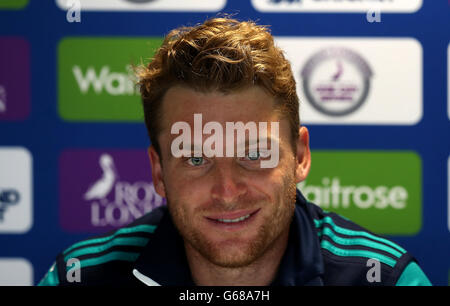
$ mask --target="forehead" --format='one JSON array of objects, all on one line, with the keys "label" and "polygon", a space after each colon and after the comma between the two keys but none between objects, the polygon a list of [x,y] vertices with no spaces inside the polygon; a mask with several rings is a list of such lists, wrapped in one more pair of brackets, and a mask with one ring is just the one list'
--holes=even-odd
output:
[{"label": "forehead", "polygon": [[[220,124],[222,128],[222,133],[226,132],[225,128],[228,122],[235,123],[241,122],[245,124],[253,121],[258,128],[261,122],[267,123],[267,136],[272,137],[272,126],[271,122],[279,122],[279,126],[276,138],[281,147],[280,148],[290,143],[291,133],[288,119],[280,114],[276,109],[275,98],[267,93],[264,89],[255,86],[241,91],[225,94],[218,92],[199,92],[189,88],[183,87],[173,87],[168,90],[162,101],[160,125],[160,131],[157,135],[163,157],[170,153],[172,141],[180,135],[171,133],[172,127],[181,122],[186,122],[192,131],[189,138],[193,142],[194,130],[198,125],[200,129],[210,122],[216,122]],[[200,124],[195,124],[195,114],[200,114],[202,119]],[[211,135],[200,132],[203,141]],[[227,137],[224,136],[223,141],[225,142]],[[235,137],[234,141],[238,141]]]},{"label": "forehead", "polygon": [[257,86],[226,94],[217,91],[207,92],[200,92],[189,88],[176,86],[169,89],[164,96],[162,103],[161,130],[167,132],[173,123],[181,121],[193,123],[194,118],[194,114],[201,114],[203,118],[203,122],[209,122],[213,121],[221,123],[230,122],[249,122],[276,121],[278,116],[275,110],[275,99],[261,88]]}]

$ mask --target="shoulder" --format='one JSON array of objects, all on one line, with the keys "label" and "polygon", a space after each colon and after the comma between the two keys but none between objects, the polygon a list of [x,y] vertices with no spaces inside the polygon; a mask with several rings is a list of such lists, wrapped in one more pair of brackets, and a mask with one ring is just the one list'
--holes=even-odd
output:
[{"label": "shoulder", "polygon": [[415,261],[411,254],[396,243],[382,236],[376,234],[336,213],[325,211],[315,204],[308,202],[307,206],[315,226],[324,260],[325,271],[324,280],[325,284],[334,285],[395,285],[405,269],[410,263]]},{"label": "shoulder", "polygon": [[58,255],[55,262],[38,285],[98,285],[119,284],[121,285],[134,284],[135,280],[130,271],[130,268],[137,259],[150,238],[158,226],[159,222],[166,211],[166,207],[159,207],[124,227],[74,243]]}]

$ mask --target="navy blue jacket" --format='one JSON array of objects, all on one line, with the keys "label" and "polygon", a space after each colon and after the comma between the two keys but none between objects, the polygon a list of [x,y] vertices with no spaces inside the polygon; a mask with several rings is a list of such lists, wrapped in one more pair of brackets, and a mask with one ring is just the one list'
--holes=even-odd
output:
[{"label": "navy blue jacket", "polygon": [[[324,211],[318,205],[308,202],[298,190],[294,215],[290,228],[288,244],[272,286],[331,285],[355,285],[359,286],[398,285],[430,285],[429,281],[412,256],[405,250],[394,242],[375,234],[352,222],[334,213]],[[148,285],[164,285],[186,286],[194,285],[186,258],[183,240],[174,225],[168,212],[167,207],[163,206],[136,220],[127,226],[105,234],[76,243],[57,256],[56,261],[38,285],[121,285],[125,286]],[[74,273],[74,269],[79,269],[79,282],[66,275]],[[79,260],[78,265],[67,264],[72,257]]]}]

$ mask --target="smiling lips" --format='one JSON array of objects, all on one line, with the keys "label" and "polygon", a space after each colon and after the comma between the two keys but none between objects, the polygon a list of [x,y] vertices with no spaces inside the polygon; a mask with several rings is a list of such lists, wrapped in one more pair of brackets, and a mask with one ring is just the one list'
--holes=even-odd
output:
[{"label": "smiling lips", "polygon": [[205,217],[207,219],[213,222],[218,225],[229,226],[243,225],[253,218],[252,217],[258,213],[260,209],[255,209],[257,210],[244,210],[228,213]]},{"label": "smiling lips", "polygon": [[244,216],[234,219],[217,219],[217,221],[222,222],[229,223],[233,223],[242,221],[248,218],[249,216],[250,218],[250,214],[247,214],[249,215]]}]

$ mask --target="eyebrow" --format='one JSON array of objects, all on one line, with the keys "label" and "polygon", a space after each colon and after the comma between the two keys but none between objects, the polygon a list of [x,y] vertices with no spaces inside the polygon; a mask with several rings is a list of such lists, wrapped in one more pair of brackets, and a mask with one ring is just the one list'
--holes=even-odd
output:
[{"label": "eyebrow", "polygon": [[[279,141],[275,138],[270,137],[266,137],[264,138],[259,138],[255,141],[256,140],[252,140],[252,144],[257,144],[258,146],[260,142],[270,143],[273,142],[277,142]],[[193,143],[186,143],[186,146],[191,148],[186,149],[189,151],[194,152],[197,150],[200,151],[203,151],[203,144],[204,142],[202,140],[202,144],[201,146],[197,146]],[[235,142],[236,146],[241,146],[243,143],[247,148],[250,144],[250,143],[249,139],[247,139],[243,142]],[[226,144],[226,139],[225,142]]]},{"label": "eyebrow", "polygon": [[[187,152],[189,153],[189,156],[193,157],[195,152],[198,151],[202,152],[203,155],[203,145],[201,146],[196,146],[195,144],[191,143],[186,143],[184,147],[187,147],[187,149],[179,149],[182,153]],[[170,158],[174,158],[174,157],[171,151],[171,146],[169,146],[169,153]],[[184,157],[184,153],[183,155],[182,157]]]},{"label": "eyebrow", "polygon": [[[280,143],[279,139],[270,136],[266,137],[258,137],[251,140],[246,137],[245,141],[236,142],[238,137],[234,137],[233,156],[236,157],[237,155],[239,146],[244,145],[245,151],[247,151],[251,145],[252,148],[259,149],[260,147],[260,143],[265,143],[265,149],[272,150],[272,143]],[[184,153],[187,153],[186,156],[183,153],[183,156],[179,158],[175,158],[173,154],[171,154],[171,148],[169,145],[169,159],[179,159],[184,157],[195,157],[194,154],[197,151],[201,152],[200,157],[204,156],[205,152],[203,149],[204,141],[203,139],[200,147],[193,142],[187,143],[186,142],[184,147],[187,147],[187,149],[179,149]],[[225,146],[222,149],[222,157],[226,157],[227,150]],[[226,137],[225,139],[225,145],[226,143]]]},{"label": "eyebrow", "polygon": [[[270,137],[267,137],[263,138],[259,138],[255,140],[252,140],[252,145],[255,144],[257,144],[259,148],[259,143],[262,142],[267,144],[271,144],[273,142],[271,141],[278,142],[278,140],[274,138]],[[249,139],[247,139],[246,138],[245,143],[241,142],[239,142],[238,141],[237,146],[244,144],[246,148],[249,147],[250,143]]]},{"label": "eyebrow", "polygon": [[[246,149],[252,145],[256,145],[259,149],[259,143],[262,142],[262,143],[266,143],[266,148],[270,149],[272,141],[273,142],[277,142],[279,141],[275,138],[269,137],[267,137],[263,138],[258,138],[256,141],[254,140],[250,143],[249,139],[247,139],[243,142],[234,143],[236,148],[244,144],[244,145]],[[201,147],[195,145],[191,143],[191,144],[187,144],[188,148],[190,145],[190,150],[189,147],[186,151],[190,152],[191,154],[195,152],[197,150],[202,152],[203,153],[204,152],[203,147],[203,142]],[[226,151],[225,146],[223,149]]]}]

